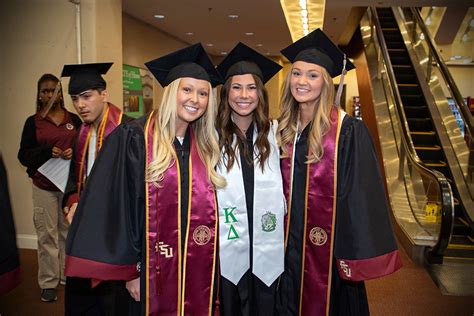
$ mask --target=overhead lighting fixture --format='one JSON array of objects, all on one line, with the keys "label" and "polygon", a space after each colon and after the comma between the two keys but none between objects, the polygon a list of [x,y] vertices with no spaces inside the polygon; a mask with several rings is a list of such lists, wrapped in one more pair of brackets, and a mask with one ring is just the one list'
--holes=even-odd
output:
[{"label": "overhead lighting fixture", "polygon": [[299,4],[301,8],[301,9],[306,10],[307,8],[306,0],[300,0],[299,3]]},{"label": "overhead lighting fixture", "polygon": [[222,55],[227,55],[227,52],[223,51],[219,53]]},{"label": "overhead lighting fixture", "polygon": [[208,47],[212,47],[215,46],[211,43],[207,43],[206,46]]},{"label": "overhead lighting fixture", "polygon": [[253,36],[254,34],[254,32],[246,32],[245,35],[249,36]]},{"label": "overhead lighting fixture", "polygon": [[163,15],[156,14],[155,13],[154,18],[159,19],[163,19],[166,17]]},{"label": "overhead lighting fixture", "polygon": [[324,13],[325,3],[328,0],[279,0],[284,13],[285,17],[293,42],[308,34],[313,30],[318,28],[322,28],[324,21]]},{"label": "overhead lighting fixture", "polygon": [[190,36],[194,35],[194,33],[192,32],[186,32],[185,35]]},{"label": "overhead lighting fixture", "polygon": [[264,45],[260,43],[259,43],[255,45],[257,46],[255,47],[261,47]]},{"label": "overhead lighting fixture", "polygon": [[235,14],[231,14],[227,16],[229,17],[228,18],[232,19],[236,19],[240,17],[239,16]]}]

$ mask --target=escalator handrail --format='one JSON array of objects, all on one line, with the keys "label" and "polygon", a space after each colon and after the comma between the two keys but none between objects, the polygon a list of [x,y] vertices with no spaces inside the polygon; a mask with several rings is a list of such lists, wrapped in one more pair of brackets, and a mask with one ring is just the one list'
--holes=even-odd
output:
[{"label": "escalator handrail", "polygon": [[466,124],[466,131],[469,135],[470,142],[469,146],[470,148],[473,142],[472,136],[474,135],[474,119],[467,106],[464,102],[463,98],[447,66],[443,59],[440,55],[436,48],[430,33],[424,22],[418,9],[411,7],[410,9],[413,15],[416,19],[417,23],[421,30],[423,34],[431,54],[434,58],[436,63],[439,65],[440,71],[452,96],[455,101],[455,105],[462,116],[463,120]]},{"label": "escalator handrail", "polygon": [[441,195],[441,226],[438,238],[436,243],[431,249],[431,254],[436,255],[442,255],[451,240],[454,216],[453,195],[449,183],[445,177],[441,172],[427,168],[418,156],[414,147],[409,131],[407,120],[402,105],[401,97],[397,87],[396,81],[391,62],[379,19],[375,8],[370,6],[370,10],[376,32],[376,36],[379,42],[379,46],[382,53],[395,103],[396,112],[399,118],[401,129],[402,143],[407,153],[407,157],[417,169],[435,179],[440,189]]}]

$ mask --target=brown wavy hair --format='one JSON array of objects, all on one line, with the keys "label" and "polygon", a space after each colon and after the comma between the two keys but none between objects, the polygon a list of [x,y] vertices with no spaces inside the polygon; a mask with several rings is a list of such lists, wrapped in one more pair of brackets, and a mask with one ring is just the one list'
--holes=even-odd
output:
[{"label": "brown wavy hair", "polygon": [[[219,146],[227,158],[224,162],[222,158],[220,163],[223,163],[228,171],[232,168],[236,159],[236,148],[238,148],[239,152],[243,152],[244,156],[248,163],[252,162],[247,160],[249,156],[248,149],[246,145],[246,136],[231,119],[232,109],[228,101],[228,97],[232,82],[232,77],[229,77],[221,88],[220,97],[220,102],[218,108],[218,115],[216,125],[219,138]],[[253,121],[258,132],[255,145],[258,151],[258,155],[257,159],[261,169],[264,170],[264,165],[270,154],[270,145],[268,139],[268,135],[270,128],[268,95],[267,91],[263,83],[259,77],[252,74],[257,88],[258,104],[253,113]],[[235,133],[237,140],[235,145],[233,141]]]}]

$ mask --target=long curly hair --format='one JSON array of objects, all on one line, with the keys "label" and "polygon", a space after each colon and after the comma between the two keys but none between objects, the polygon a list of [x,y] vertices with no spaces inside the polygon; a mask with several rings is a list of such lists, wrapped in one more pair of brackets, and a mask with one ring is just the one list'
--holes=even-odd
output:
[{"label": "long curly hair", "polygon": [[[37,83],[37,87],[36,106],[36,110],[37,112],[41,110],[43,106],[43,102],[40,99],[40,89],[41,85],[45,82],[51,81],[57,84],[60,82],[58,78],[52,74],[46,73],[41,76]],[[60,105],[63,109],[64,107],[64,100],[62,97],[60,100]],[[62,92],[62,86],[59,91],[61,96],[63,95]]]},{"label": "long curly hair", "polygon": [[[314,163],[319,161],[324,154],[323,141],[323,136],[329,131],[330,125],[330,114],[332,106],[334,106],[335,90],[332,79],[328,72],[321,66],[323,82],[320,96],[315,101],[315,109],[308,138],[309,146],[309,152],[306,163]],[[287,145],[293,142],[297,131],[297,123],[299,119],[299,104],[293,96],[291,92],[290,84],[293,67],[286,76],[282,86],[281,95],[282,95],[280,103],[281,114],[279,118],[279,123],[277,131],[277,139],[282,151],[281,157],[288,157]]]},{"label": "long curly hair", "polygon": [[[224,162],[221,158],[220,163],[224,164],[228,172],[235,163],[237,150],[243,153],[246,160],[250,156],[246,145],[246,136],[231,119],[232,109],[229,103],[228,98],[232,83],[232,77],[229,77],[221,88],[217,119],[217,130],[219,138],[219,145],[226,158]],[[255,145],[258,156],[256,157],[260,167],[263,172],[264,165],[270,154],[270,145],[268,139],[268,135],[270,128],[268,95],[267,91],[263,83],[259,77],[252,74],[257,88],[258,104],[253,114],[253,122],[257,130],[257,135]],[[237,140],[234,144],[234,134]],[[246,162],[251,163],[251,161]]]},{"label": "long curly hair", "polygon": [[[153,115],[155,115],[155,123],[153,133],[153,160],[150,164],[147,171],[147,182],[156,182],[158,185],[162,181],[164,172],[172,165],[177,158],[173,145],[175,137],[177,114],[177,93],[181,79],[177,78],[164,89],[164,94],[160,105]],[[216,110],[216,98],[210,83],[209,86],[209,99],[207,108],[205,112],[201,117],[191,124],[193,128],[198,152],[205,165],[212,183],[218,188],[225,186],[225,179],[216,172],[215,168],[219,160],[220,155],[218,143],[214,128],[215,124]]]}]

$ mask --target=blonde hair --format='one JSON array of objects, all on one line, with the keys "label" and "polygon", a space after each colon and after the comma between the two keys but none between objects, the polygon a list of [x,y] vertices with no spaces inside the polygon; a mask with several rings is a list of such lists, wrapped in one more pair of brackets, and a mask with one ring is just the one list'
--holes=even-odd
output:
[{"label": "blonde hair", "polygon": [[[321,67],[323,82],[320,96],[315,101],[315,106],[314,115],[310,123],[311,125],[308,140],[309,152],[306,163],[315,163],[319,161],[324,154],[323,141],[323,137],[328,131],[330,127],[330,115],[332,106],[334,106],[335,91],[332,79],[326,69]],[[281,112],[277,133],[277,138],[282,151],[282,158],[290,156],[286,146],[294,141],[297,130],[297,123],[299,119],[299,105],[291,93],[290,85],[293,67],[286,76],[282,86],[280,106]]]},{"label": "blonde hair", "polygon": [[[148,166],[146,182],[162,182],[165,171],[174,164],[177,158],[173,143],[176,135],[175,134],[177,117],[177,94],[181,78],[177,78],[165,88],[161,104],[154,113],[155,117],[155,123],[153,133],[153,160]],[[209,99],[206,111],[201,117],[191,124],[193,128],[196,142],[197,150],[199,155],[207,169],[210,181],[218,188],[225,186],[225,179],[214,170],[220,158],[220,153],[217,138],[214,127],[217,108],[217,104],[214,92],[209,82]]]}]

